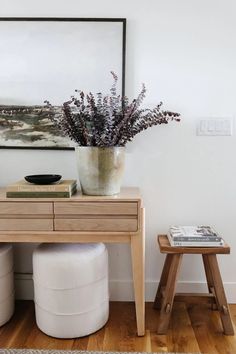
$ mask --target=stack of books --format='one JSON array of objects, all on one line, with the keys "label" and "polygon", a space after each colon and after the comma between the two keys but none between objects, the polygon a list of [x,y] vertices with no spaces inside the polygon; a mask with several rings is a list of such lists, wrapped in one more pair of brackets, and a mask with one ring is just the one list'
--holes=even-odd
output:
[{"label": "stack of books", "polygon": [[17,182],[8,186],[6,190],[6,197],[11,198],[69,198],[76,192],[77,188],[77,180],[62,180],[56,184],[40,185],[33,184],[29,183],[24,180],[21,180]]},{"label": "stack of books", "polygon": [[168,238],[171,246],[178,247],[221,247],[224,245],[224,241],[212,227],[208,226],[171,226],[168,234]]}]

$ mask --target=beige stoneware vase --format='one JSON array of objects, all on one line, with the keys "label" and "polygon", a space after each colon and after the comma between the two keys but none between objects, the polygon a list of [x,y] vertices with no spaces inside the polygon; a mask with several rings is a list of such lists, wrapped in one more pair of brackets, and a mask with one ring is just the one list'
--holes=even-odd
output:
[{"label": "beige stoneware vase", "polygon": [[78,173],[81,186],[83,194],[92,195],[114,195],[119,193],[124,169],[125,155],[125,147],[76,147],[75,150],[77,159]]}]

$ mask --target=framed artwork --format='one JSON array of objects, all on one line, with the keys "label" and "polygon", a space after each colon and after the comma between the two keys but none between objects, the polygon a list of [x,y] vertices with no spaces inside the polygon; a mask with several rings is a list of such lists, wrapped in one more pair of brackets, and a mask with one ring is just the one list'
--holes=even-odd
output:
[{"label": "framed artwork", "polygon": [[62,136],[52,123],[49,110],[44,103],[46,99],[53,105],[55,114],[62,114],[62,103],[70,99],[76,89],[95,93],[99,92],[108,93],[112,83],[112,77],[109,71],[114,71],[118,77],[118,92],[124,95],[125,79],[125,57],[126,19],[110,18],[99,19],[95,18],[0,18],[0,45],[1,49],[0,62],[0,148],[61,149],[73,149],[73,143],[69,139]]}]

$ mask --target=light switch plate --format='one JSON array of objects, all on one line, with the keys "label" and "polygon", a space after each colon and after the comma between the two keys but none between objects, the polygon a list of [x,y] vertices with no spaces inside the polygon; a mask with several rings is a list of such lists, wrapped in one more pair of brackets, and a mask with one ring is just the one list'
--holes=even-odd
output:
[{"label": "light switch plate", "polygon": [[233,119],[231,118],[210,118],[208,119],[200,119],[197,124],[197,135],[200,136],[232,136],[233,132]]}]

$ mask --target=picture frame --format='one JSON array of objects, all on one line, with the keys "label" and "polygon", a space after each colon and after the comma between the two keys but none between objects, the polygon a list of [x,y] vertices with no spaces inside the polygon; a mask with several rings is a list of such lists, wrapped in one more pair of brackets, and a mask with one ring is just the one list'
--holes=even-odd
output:
[{"label": "picture frame", "polygon": [[75,89],[94,93],[101,92],[107,94],[112,84],[112,77],[109,71],[114,71],[118,77],[118,89],[121,95],[125,95],[125,61],[126,39],[126,18],[88,18],[20,17],[4,18],[0,17],[0,46],[4,49],[0,57],[0,149],[33,149],[70,150],[74,149],[73,144],[66,138],[62,137],[50,119],[44,101],[49,100],[59,111],[63,102],[69,100]]}]

